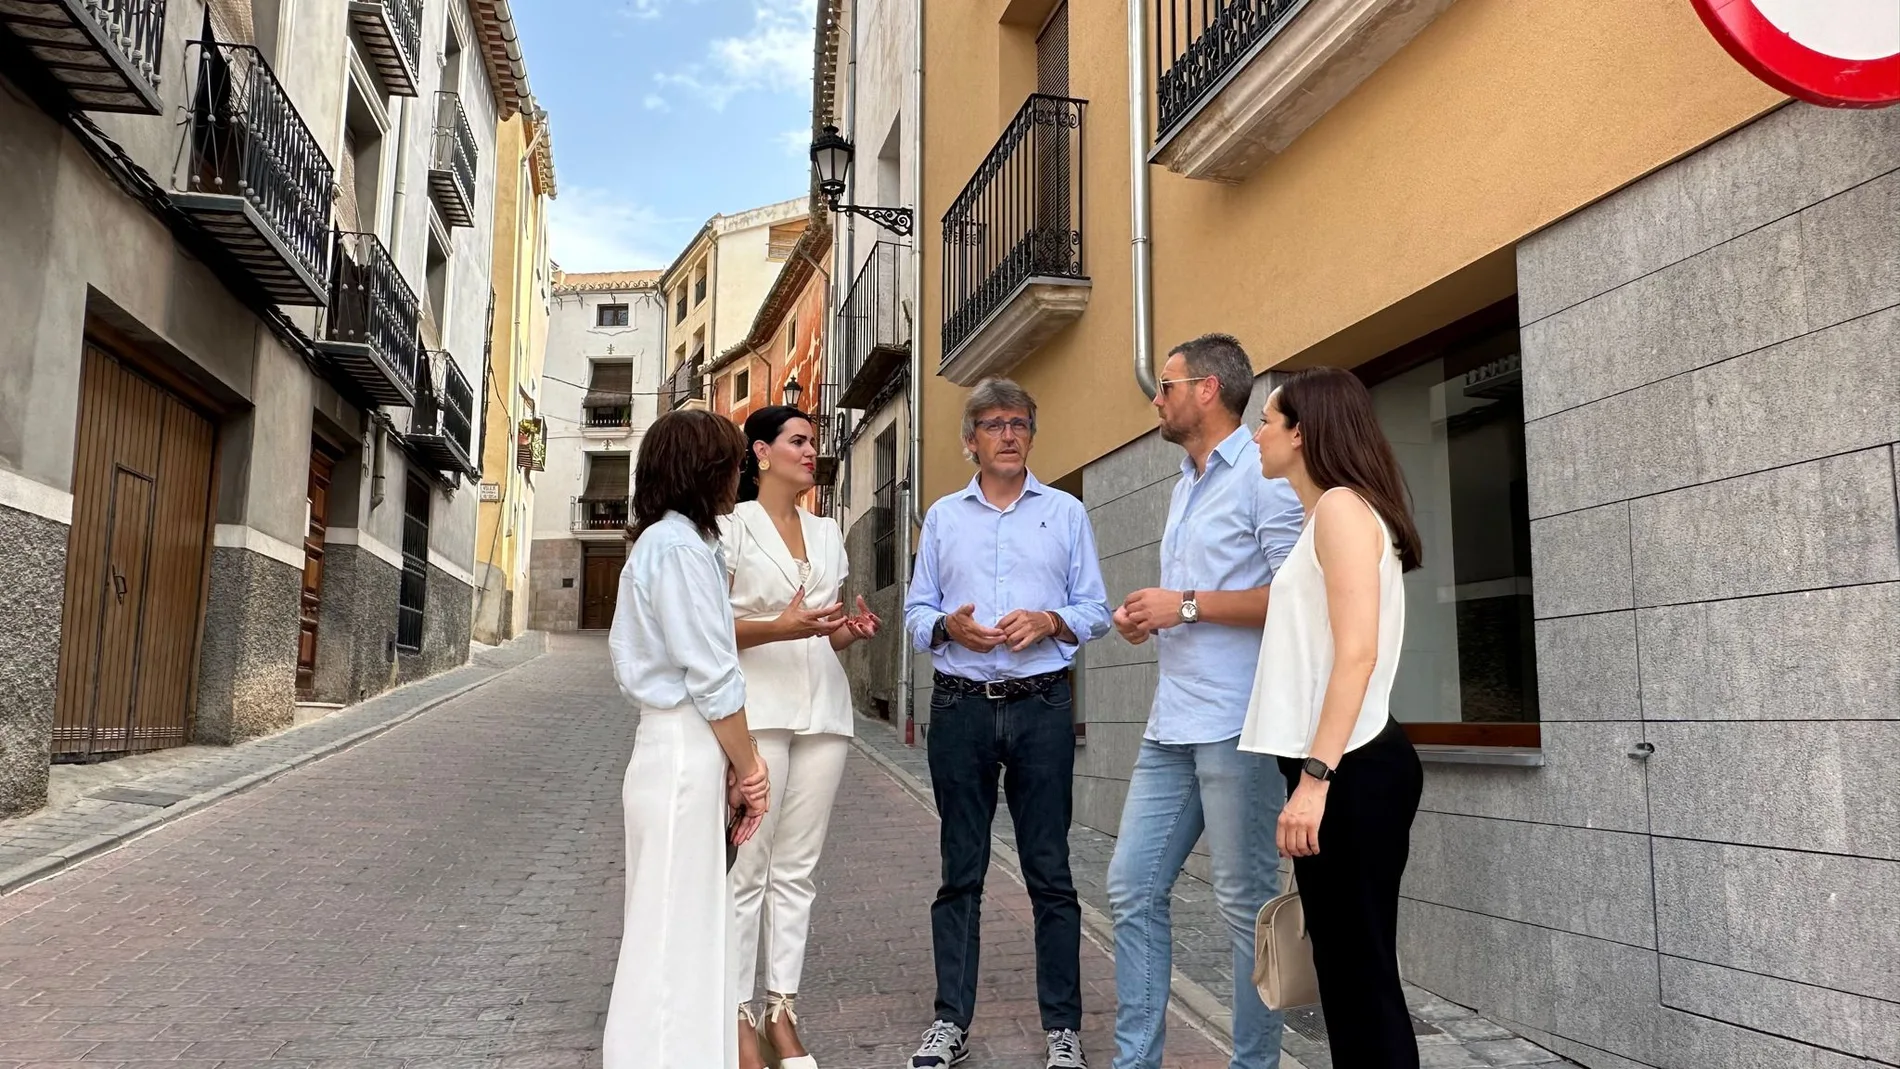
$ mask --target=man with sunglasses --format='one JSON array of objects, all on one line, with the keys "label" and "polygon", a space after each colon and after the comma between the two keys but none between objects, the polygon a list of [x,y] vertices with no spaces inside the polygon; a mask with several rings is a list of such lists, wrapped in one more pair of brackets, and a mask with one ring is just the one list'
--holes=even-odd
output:
[{"label": "man with sunglasses", "polygon": [[1303,523],[1303,506],[1287,482],[1261,476],[1259,452],[1243,422],[1255,377],[1250,360],[1231,335],[1209,334],[1176,347],[1165,362],[1155,403],[1161,437],[1185,449],[1160,548],[1160,586],[1133,591],[1112,616],[1117,630],[1131,643],[1155,642],[1159,680],[1131,781],[1107,881],[1116,932],[1117,1017],[1115,1069],[1158,1069],[1161,1063],[1171,970],[1170,900],[1173,886],[1194,844],[1206,836],[1215,899],[1230,930],[1233,967],[1234,1069],[1273,1069],[1280,1061],[1282,1020],[1263,1005],[1252,982],[1255,915],[1280,886],[1275,831],[1286,788],[1273,758],[1238,750],[1237,741],[1249,706],[1272,578],[1299,538]]},{"label": "man with sunglasses", "polygon": [[1078,499],[1038,481],[1026,467],[1035,432],[1036,402],[1013,381],[994,377],[978,384],[966,400],[961,431],[966,455],[979,469],[967,487],[937,501],[926,514],[905,609],[906,625],[917,648],[932,653],[934,668],[927,756],[940,820],[941,886],[931,909],[936,986],[935,1018],[910,1064],[916,1069],[942,1069],[964,1059],[976,1000],[981,903],[1000,776],[1035,917],[1038,1003],[1047,1041],[1047,1069],[1086,1069],[1081,1045],[1080,908],[1068,865],[1074,749],[1070,664],[1080,644],[1107,633],[1110,615],[1089,519]]}]

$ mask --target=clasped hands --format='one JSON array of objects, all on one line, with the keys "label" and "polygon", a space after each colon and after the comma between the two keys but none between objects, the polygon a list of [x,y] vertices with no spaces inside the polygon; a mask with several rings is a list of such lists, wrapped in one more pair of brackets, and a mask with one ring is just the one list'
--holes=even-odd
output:
[{"label": "clasped hands", "polygon": [[845,615],[843,602],[819,607],[805,607],[805,590],[801,587],[788,605],[775,620],[782,639],[801,639],[822,636],[828,637],[844,628],[853,642],[875,637],[881,625],[881,619],[870,611],[863,597],[856,597],[856,612]]},{"label": "clasped hands", "polygon": [[736,766],[728,764],[726,780],[728,808],[738,815],[731,833],[733,846],[742,845],[755,833],[769,810],[770,798],[769,769],[753,744],[753,772],[744,778],[740,777]]},{"label": "clasped hands", "polygon": [[1182,592],[1156,588],[1146,588],[1132,592],[1112,614],[1112,621],[1118,633],[1129,643],[1138,645],[1146,641],[1153,633],[1182,623],[1181,608],[1184,597]]},{"label": "clasped hands", "polygon": [[974,618],[975,604],[965,604],[945,617],[945,626],[951,640],[976,653],[988,653],[1000,646],[1007,646],[1011,652],[1020,652],[1034,643],[1058,634],[1060,618],[1053,611],[1017,609],[1002,617],[994,628],[980,624]]}]

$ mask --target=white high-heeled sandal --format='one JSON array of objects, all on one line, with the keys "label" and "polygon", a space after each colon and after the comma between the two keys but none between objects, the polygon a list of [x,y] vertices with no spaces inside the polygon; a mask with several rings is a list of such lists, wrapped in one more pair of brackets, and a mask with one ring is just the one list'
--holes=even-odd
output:
[{"label": "white high-heeled sandal", "polygon": [[799,1022],[794,1007],[796,995],[784,995],[774,992],[767,992],[764,1014],[758,1025],[762,1052],[769,1051],[768,1061],[780,1069],[819,1069],[815,1060],[810,1054],[781,1058],[766,1033],[766,1022],[777,1022],[782,1017],[788,1019],[795,1028]]}]

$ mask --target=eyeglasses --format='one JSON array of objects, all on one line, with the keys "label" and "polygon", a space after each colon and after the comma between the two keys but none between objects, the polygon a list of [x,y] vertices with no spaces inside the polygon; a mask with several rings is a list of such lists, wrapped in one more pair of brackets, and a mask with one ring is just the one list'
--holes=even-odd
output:
[{"label": "eyeglasses", "polygon": [[990,437],[1000,437],[1006,429],[1019,436],[1026,436],[1033,432],[1032,424],[1026,419],[1018,417],[1009,419],[995,418],[976,421],[974,426]]},{"label": "eyeglasses", "polygon": [[1175,384],[1182,384],[1195,382],[1216,377],[1214,376],[1199,376],[1199,377],[1172,379],[1165,379],[1159,380],[1158,384],[1163,394],[1167,393],[1170,387]]}]

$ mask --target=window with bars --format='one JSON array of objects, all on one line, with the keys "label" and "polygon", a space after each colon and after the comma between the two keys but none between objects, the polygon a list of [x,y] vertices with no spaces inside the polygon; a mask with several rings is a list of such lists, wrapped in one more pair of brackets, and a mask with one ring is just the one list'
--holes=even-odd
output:
[{"label": "window with bars", "polygon": [[403,567],[400,581],[397,644],[402,651],[415,652],[421,650],[426,594],[431,496],[427,482],[412,473],[406,482],[402,547]]},{"label": "window with bars", "polygon": [[876,438],[874,463],[876,483],[874,494],[874,565],[876,589],[882,589],[897,582],[897,569],[895,535],[897,528],[895,485],[896,479],[896,427],[893,423]]},{"label": "window with bars", "polygon": [[604,327],[624,327],[629,325],[629,306],[625,304],[604,304],[597,307],[597,326]]}]

